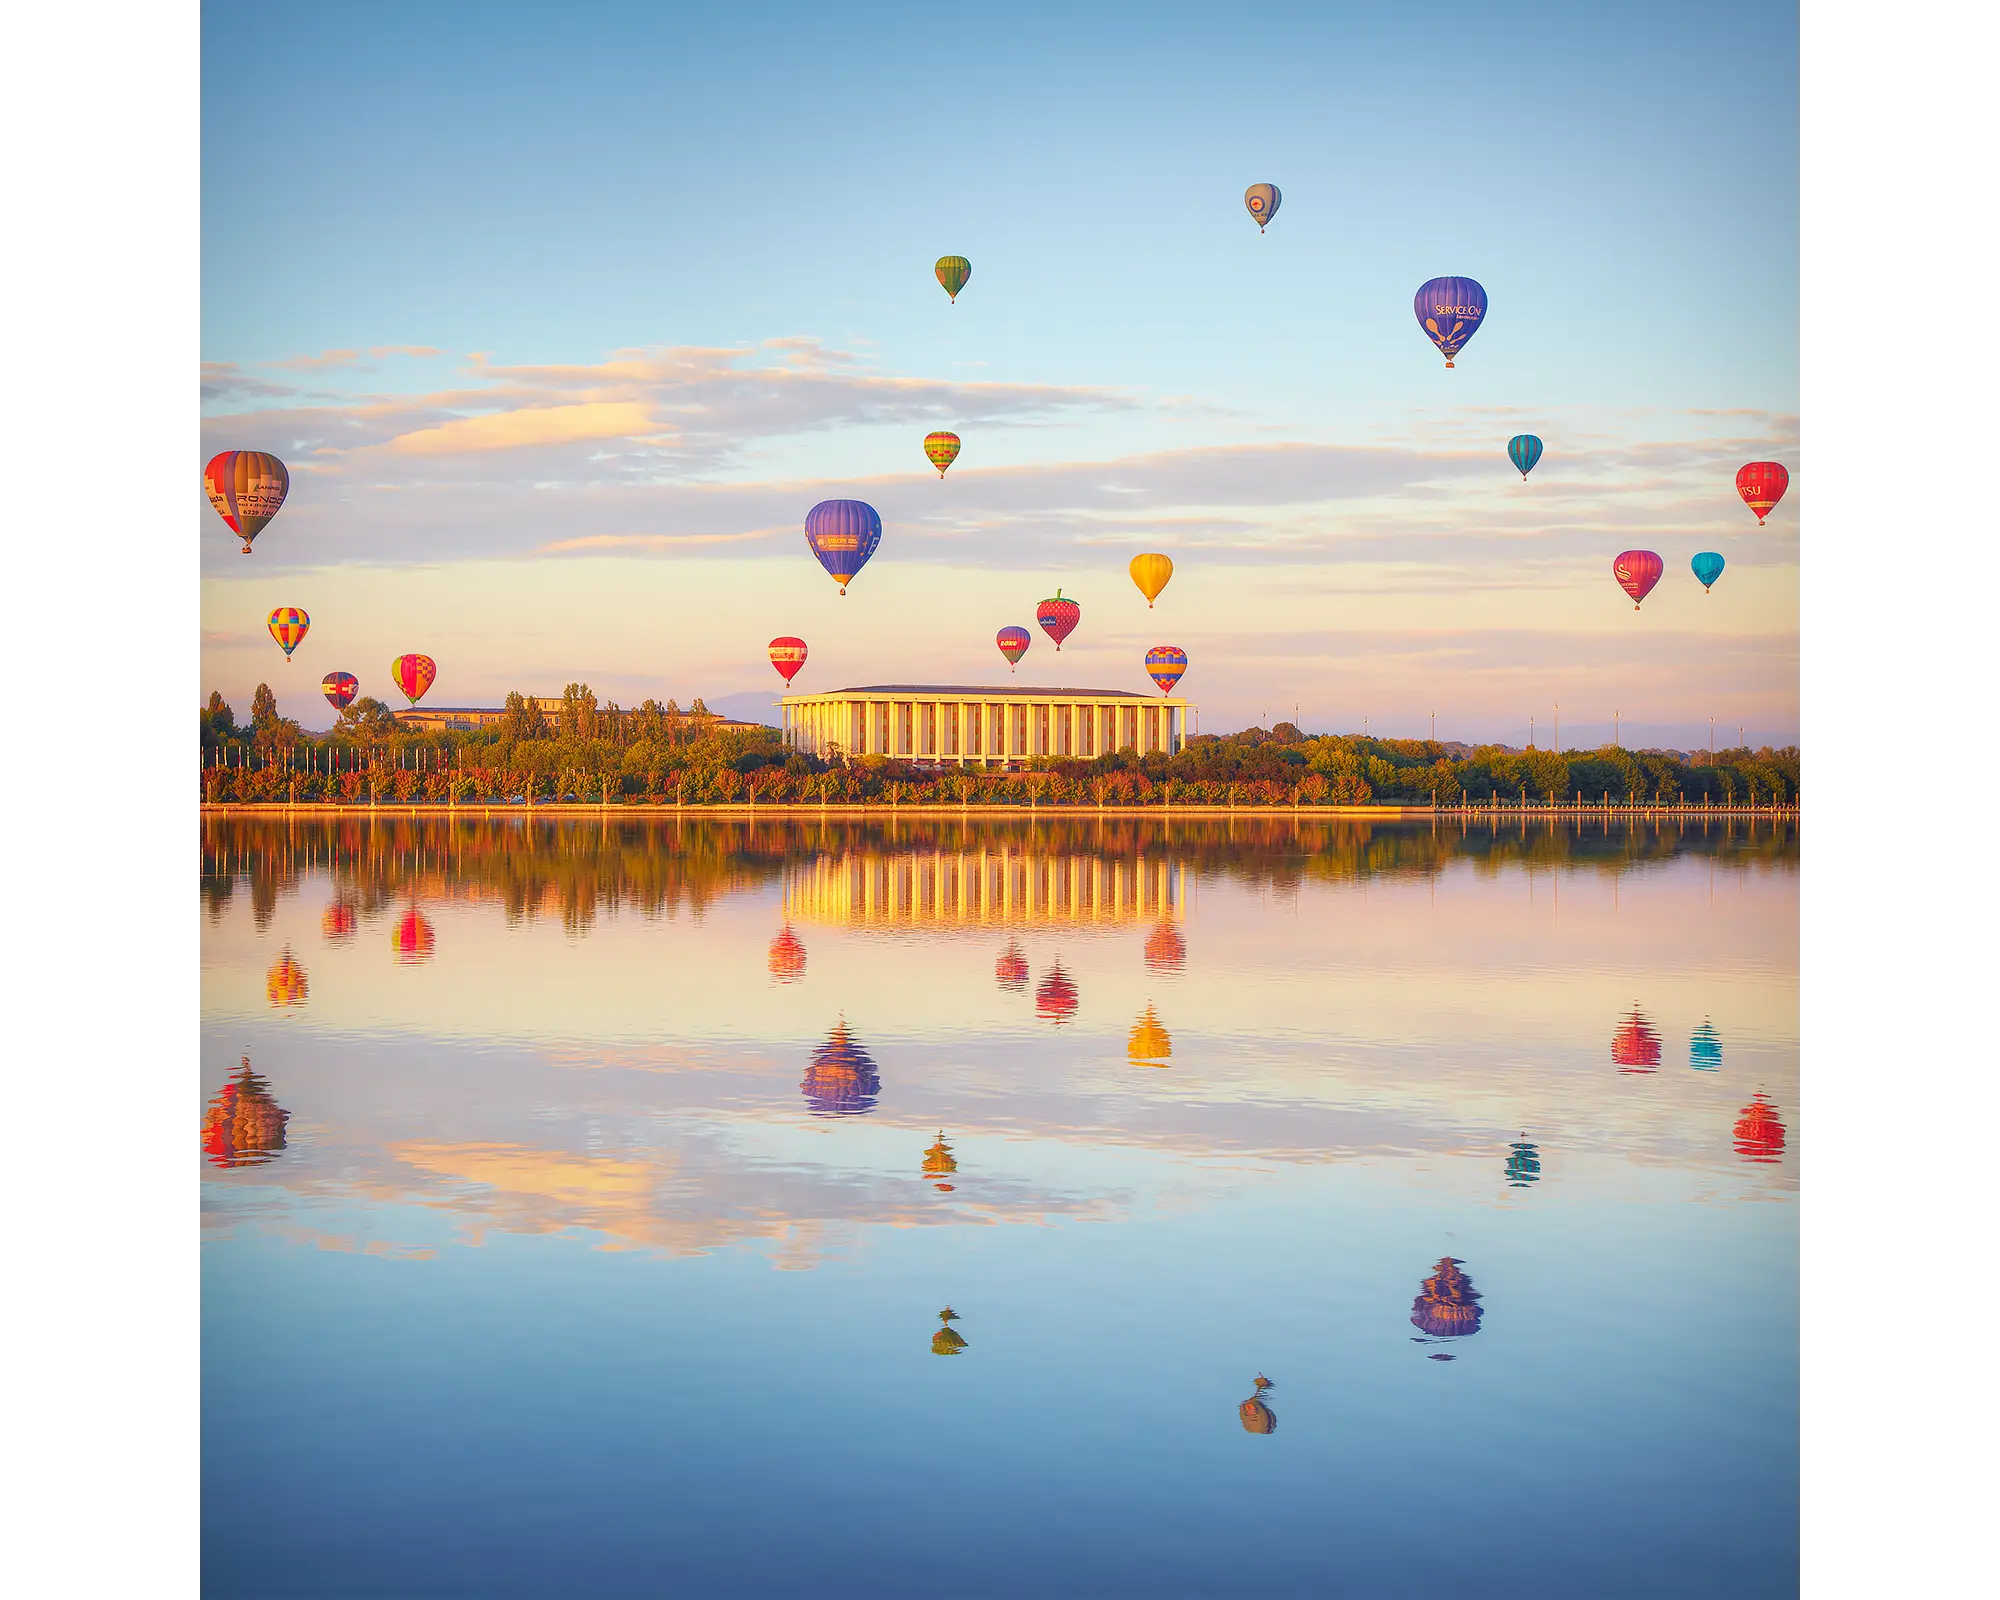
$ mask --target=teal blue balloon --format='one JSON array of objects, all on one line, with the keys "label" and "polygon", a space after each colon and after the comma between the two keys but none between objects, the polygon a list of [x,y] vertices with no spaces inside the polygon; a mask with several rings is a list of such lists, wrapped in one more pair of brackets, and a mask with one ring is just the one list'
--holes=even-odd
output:
[{"label": "teal blue balloon", "polygon": [[1543,443],[1539,437],[1531,434],[1517,435],[1508,442],[1508,455],[1525,480],[1543,454]]},{"label": "teal blue balloon", "polygon": [[1691,564],[1694,575],[1703,583],[1706,592],[1724,571],[1725,563],[1723,555],[1713,552],[1703,552],[1694,556]]}]

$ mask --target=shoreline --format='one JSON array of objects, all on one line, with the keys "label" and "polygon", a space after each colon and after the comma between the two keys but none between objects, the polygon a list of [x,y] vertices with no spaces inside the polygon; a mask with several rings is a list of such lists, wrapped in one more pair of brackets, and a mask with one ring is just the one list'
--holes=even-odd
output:
[{"label": "shoreline", "polygon": [[203,802],[199,806],[201,815],[462,817],[657,818],[715,817],[742,820],[774,818],[974,817],[1003,819],[1289,817],[1299,820],[1402,820],[1445,819],[1494,822],[1532,819],[1673,819],[1708,818],[1798,820],[1798,804],[1701,806],[1684,804],[1453,806],[1405,805],[1315,806],[1194,804],[1137,806],[1037,805],[1008,803],[916,805],[784,803],[764,804],[549,803],[531,806],[482,802]]}]

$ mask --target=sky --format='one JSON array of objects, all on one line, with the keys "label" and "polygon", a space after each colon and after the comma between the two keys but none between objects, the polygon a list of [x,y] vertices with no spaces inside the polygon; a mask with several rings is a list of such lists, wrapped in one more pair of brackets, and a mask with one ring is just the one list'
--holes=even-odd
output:
[{"label": "sky", "polygon": [[[1559,715],[1565,744],[1664,742],[1798,737],[1798,21],[1793,6],[1589,7],[1157,6],[1022,5],[976,12],[909,6],[203,8],[202,450],[271,449],[292,471],[288,504],[246,559],[189,477],[202,566],[202,679],[243,711],[260,680],[308,727],[329,722],[318,679],[340,667],[389,700],[388,660],[413,649],[439,662],[430,703],[475,706],[580,680],[625,705],[652,696],[774,718],[770,637],[808,640],[802,692],[862,683],[1007,681],[992,635],[1060,588],[1084,613],[1059,657],[1039,631],[1015,681],[1145,689],[1144,651],[1179,643],[1205,732],[1294,717],[1309,729],[1523,742]],[[885,520],[883,546],[843,599],[804,546],[804,513],[822,498],[865,498]],[[1411,315],[1416,286],[1445,273],[1478,278],[1491,310],[1451,371]],[[1750,459],[1785,462],[1794,487],[1761,529],[1732,489]],[[1660,552],[1667,577],[1637,613],[1611,580],[1611,557],[1631,546]],[[1124,570],[1142,549],[1171,554],[1176,576],[1151,612]],[[305,606],[313,629],[289,664],[262,627],[272,606]],[[930,429],[959,432],[964,452],[942,481],[921,454]],[[1282,207],[1261,236],[1240,197],[1257,180],[1280,186]],[[973,278],[954,306],[931,275],[940,254],[970,257]],[[1525,430],[1548,448],[1525,484],[1504,451]],[[1729,561],[1711,594],[1687,570],[1701,549]]]}]

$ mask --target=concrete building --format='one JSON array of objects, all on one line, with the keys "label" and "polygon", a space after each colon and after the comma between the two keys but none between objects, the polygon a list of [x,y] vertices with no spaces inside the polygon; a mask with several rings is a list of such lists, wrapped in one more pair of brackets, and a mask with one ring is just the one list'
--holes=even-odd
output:
[{"label": "concrete building", "polygon": [[1142,754],[1178,752],[1185,738],[1187,702],[1182,698],[1146,696],[1129,691],[1009,686],[878,685],[844,689],[816,695],[788,695],[781,700],[783,732],[787,745],[816,756],[878,754],[897,757],[921,766],[1014,767],[1037,755],[1088,759],[1128,748]]}]

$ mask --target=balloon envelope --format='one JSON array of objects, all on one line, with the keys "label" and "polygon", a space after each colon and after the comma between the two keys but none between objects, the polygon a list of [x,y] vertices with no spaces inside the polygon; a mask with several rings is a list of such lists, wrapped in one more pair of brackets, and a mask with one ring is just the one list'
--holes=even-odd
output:
[{"label": "balloon envelope", "polygon": [[1754,511],[1761,526],[1768,512],[1781,500],[1789,485],[1789,473],[1783,465],[1773,462],[1751,462],[1740,468],[1736,476],[1736,484],[1740,497]]},{"label": "balloon envelope", "polygon": [[1543,443],[1539,437],[1531,434],[1516,435],[1508,442],[1509,457],[1525,479],[1540,459],[1544,448]]},{"label": "balloon envelope", "polygon": [[321,689],[329,704],[337,711],[343,710],[355,700],[359,687],[358,679],[354,674],[343,671],[335,671],[327,674],[322,680]]},{"label": "balloon envelope", "polygon": [[1143,553],[1132,558],[1128,570],[1133,582],[1146,597],[1150,608],[1170,580],[1173,572],[1173,563],[1168,556],[1158,553]]},{"label": "balloon envelope", "polygon": [[1635,610],[1656,585],[1665,568],[1661,559],[1655,552],[1640,550],[1627,550],[1615,558],[1613,567],[1614,577],[1624,591],[1634,600]]},{"label": "balloon envelope", "polygon": [[770,641],[768,652],[772,664],[788,685],[807,660],[807,646],[803,640],[792,636],[783,636]]},{"label": "balloon envelope", "polygon": [[881,1088],[878,1069],[869,1054],[853,1041],[843,1020],[814,1052],[801,1088],[814,1116],[862,1115],[874,1110]]},{"label": "balloon envelope", "polygon": [[1188,659],[1185,651],[1174,645],[1159,645],[1150,650],[1145,659],[1146,670],[1163,694],[1169,693],[1185,672]]},{"label": "balloon envelope", "polygon": [[310,618],[304,610],[296,607],[282,606],[273,610],[267,620],[267,627],[273,638],[283,649],[288,661],[296,647],[305,637],[310,625]]},{"label": "balloon envelope", "polygon": [[434,954],[436,941],[433,926],[413,905],[392,931],[392,947],[395,959],[399,964],[416,965],[429,960]]},{"label": "balloon envelope", "polygon": [[1413,1305],[1411,1322],[1427,1335],[1442,1338],[1467,1336],[1477,1333],[1483,1314],[1480,1296],[1463,1270],[1460,1259],[1441,1258],[1432,1276],[1426,1279]]},{"label": "balloon envelope", "polygon": [[1277,186],[1267,183],[1257,183],[1249,186],[1244,193],[1244,203],[1251,216],[1258,222],[1261,233],[1275,215],[1281,204],[1281,195]]},{"label": "balloon envelope", "polygon": [[937,431],[927,435],[924,442],[925,455],[938,470],[941,478],[960,452],[961,440],[956,434],[946,431]]},{"label": "balloon envelope", "polygon": [[1703,552],[1695,555],[1691,563],[1693,573],[1708,591],[1723,572],[1726,563],[1723,556],[1714,552]]},{"label": "balloon envelope", "polygon": [[1059,589],[1057,595],[1040,603],[1037,610],[1037,622],[1055,642],[1059,652],[1064,640],[1074,631],[1080,619],[1080,605],[1073,600],[1064,600]]},{"label": "balloon envelope", "polygon": [[949,255],[938,259],[935,268],[936,277],[953,301],[969,280],[971,273],[971,265],[968,259],[961,256]]},{"label": "balloon envelope", "polygon": [[419,654],[406,654],[396,658],[391,667],[392,678],[412,706],[424,695],[436,678],[437,668],[432,658]]},{"label": "balloon envelope", "polygon": [[1072,1019],[1078,1008],[1078,991],[1058,962],[1037,987],[1035,1001],[1037,1014],[1059,1027]]},{"label": "balloon envelope", "polygon": [[1479,329],[1487,309],[1487,296],[1482,286],[1471,278],[1451,276],[1429,280],[1417,292],[1414,303],[1415,315],[1420,325],[1446,359],[1446,367],[1452,367],[1456,355]]},{"label": "balloon envelope", "polygon": [[204,470],[204,488],[215,509],[229,527],[243,539],[242,553],[250,553],[255,536],[274,518],[284,501],[289,487],[288,470],[276,456],[256,451],[224,451],[211,459]]},{"label": "balloon envelope", "polygon": [[1013,667],[1031,646],[1031,635],[1025,627],[1009,626],[999,630],[996,635],[996,645]]},{"label": "balloon envelope", "polygon": [[814,506],[805,520],[805,533],[809,546],[825,570],[839,583],[843,596],[847,585],[874,554],[882,537],[881,517],[872,506],[857,500],[828,500]]}]

